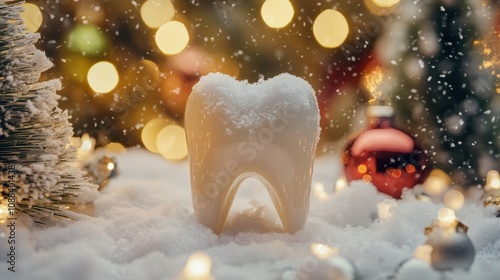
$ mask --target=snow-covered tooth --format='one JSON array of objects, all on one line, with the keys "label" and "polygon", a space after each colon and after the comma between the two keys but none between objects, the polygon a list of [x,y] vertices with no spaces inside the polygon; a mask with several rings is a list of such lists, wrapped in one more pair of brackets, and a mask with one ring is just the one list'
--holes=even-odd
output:
[{"label": "snow-covered tooth", "polygon": [[268,190],[285,231],[294,232],[303,228],[308,216],[314,155],[319,136],[319,112],[314,90],[305,80],[288,74],[282,74],[268,80],[250,84],[245,81],[238,81],[224,74],[213,73],[203,77],[194,87],[186,106],[185,121],[190,167],[192,195],[195,212],[201,223],[211,228],[216,234],[221,232],[240,182],[250,176],[259,179]]}]

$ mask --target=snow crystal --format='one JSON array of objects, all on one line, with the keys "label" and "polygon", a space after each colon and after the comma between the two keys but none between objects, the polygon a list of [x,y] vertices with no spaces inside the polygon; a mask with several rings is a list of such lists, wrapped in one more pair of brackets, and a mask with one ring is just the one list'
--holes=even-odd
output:
[{"label": "snow crystal", "polygon": [[[310,213],[305,229],[294,234],[284,234],[266,189],[256,181],[246,181],[237,194],[225,229],[219,237],[198,222],[192,210],[188,162],[174,163],[165,161],[161,156],[142,151],[129,150],[125,155],[117,156],[121,174],[106,187],[95,202],[93,217],[81,216],[80,221],[68,223],[59,227],[37,228],[26,221],[26,227],[16,227],[17,273],[7,271],[7,254],[0,254],[0,279],[32,280],[103,279],[177,279],[191,253],[202,250],[213,259],[212,275],[219,280],[281,279],[282,275],[294,275],[310,258],[309,246],[313,241],[339,247],[342,256],[352,261],[358,268],[362,279],[386,279],[398,271],[399,279],[432,279],[435,273],[422,263],[409,262],[401,264],[412,257],[415,248],[426,241],[424,230],[435,218],[441,205],[415,200],[414,191],[405,192],[402,200],[395,200],[377,192],[373,186],[362,182],[355,182],[349,187],[335,194],[330,193],[342,171],[339,158],[332,156],[316,158],[313,182],[322,182],[331,196],[325,201],[312,195]],[[478,203],[469,203],[456,213],[458,218],[469,227],[468,235],[472,241],[477,253],[470,271],[449,271],[438,279],[497,279],[500,274],[498,263],[500,256],[500,219],[494,217],[495,208],[486,208]],[[388,203],[392,216],[378,217],[378,203]],[[6,252],[8,244],[4,235],[0,239],[0,252]],[[7,227],[0,227],[0,236]]]},{"label": "snow crystal", "polygon": [[423,61],[421,60],[423,59],[419,59],[418,62],[420,67],[423,69],[424,67],[425,66]]}]

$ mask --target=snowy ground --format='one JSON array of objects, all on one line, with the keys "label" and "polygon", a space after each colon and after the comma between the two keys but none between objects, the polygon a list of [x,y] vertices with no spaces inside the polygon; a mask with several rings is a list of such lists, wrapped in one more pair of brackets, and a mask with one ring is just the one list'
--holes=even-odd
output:
[{"label": "snowy ground", "polygon": [[[53,280],[82,279],[115,280],[177,279],[189,255],[198,250],[207,252],[213,259],[212,273],[215,279],[281,279],[283,274],[289,274],[303,266],[310,254],[309,249],[311,242],[320,242],[339,247],[343,256],[348,257],[356,264],[364,279],[385,279],[392,274],[399,263],[411,256],[416,246],[425,242],[424,228],[430,224],[441,206],[408,198],[398,201],[391,218],[377,219],[377,203],[389,198],[378,193],[371,186],[359,184],[333,195],[329,201],[322,201],[312,196],[309,218],[304,230],[292,235],[281,232],[276,213],[264,188],[256,181],[247,181],[238,193],[224,232],[220,237],[198,223],[192,212],[187,162],[173,163],[141,150],[118,156],[120,175],[112,181],[95,203],[95,217],[82,216],[82,220],[57,227],[38,229],[29,226],[16,229],[16,273],[9,272],[6,253],[7,247],[5,236],[0,238],[0,279]],[[476,259],[469,272],[457,271],[447,273],[447,279],[498,279],[500,272],[500,219],[494,217],[494,209],[486,209],[479,205],[467,204],[457,213],[457,217],[470,228],[468,233],[477,251]],[[323,182],[329,191],[342,170],[335,157],[318,157],[315,169],[314,182]]]}]

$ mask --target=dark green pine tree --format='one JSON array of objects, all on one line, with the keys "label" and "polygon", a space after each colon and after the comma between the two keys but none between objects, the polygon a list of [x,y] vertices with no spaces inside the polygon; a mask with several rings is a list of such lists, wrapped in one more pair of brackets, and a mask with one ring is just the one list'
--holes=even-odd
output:
[{"label": "dark green pine tree", "polygon": [[379,50],[381,58],[391,69],[394,87],[391,95],[392,103],[396,110],[396,117],[400,126],[413,132],[420,140],[437,168],[442,169],[450,175],[454,183],[467,187],[483,183],[487,170],[500,169],[499,111],[495,107],[495,81],[490,69],[484,69],[483,65],[485,58],[475,42],[484,38],[491,17],[490,12],[494,8],[483,5],[487,1],[463,0],[412,0],[403,2],[395,20],[388,24],[388,28],[381,41]]},{"label": "dark green pine tree", "polygon": [[28,33],[20,15],[22,1],[10,1],[0,0],[0,174],[1,188],[0,203],[4,212],[7,205],[10,216],[17,216],[21,213],[29,214],[36,222],[47,223],[59,216],[65,216],[66,205],[88,202],[95,195],[97,188],[76,164],[76,149],[68,145],[73,132],[67,113],[59,108],[57,101],[60,97],[55,91],[61,86],[59,80],[39,82],[40,74],[52,65],[43,52],[36,49],[34,44],[39,37],[38,34]]}]

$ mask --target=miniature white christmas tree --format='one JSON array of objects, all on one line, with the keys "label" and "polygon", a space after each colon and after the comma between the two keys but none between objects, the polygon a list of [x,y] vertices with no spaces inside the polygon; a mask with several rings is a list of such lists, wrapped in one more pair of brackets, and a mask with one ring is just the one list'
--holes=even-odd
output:
[{"label": "miniature white christmas tree", "polygon": [[40,73],[53,66],[42,51],[36,49],[34,43],[39,39],[39,34],[29,33],[20,16],[22,10],[21,1],[10,1],[0,0],[0,180],[2,184],[0,202],[8,206],[10,215],[16,215],[20,212],[28,214],[35,222],[48,223],[58,216],[65,216],[66,205],[90,202],[95,195],[97,188],[74,163],[76,159],[76,149],[68,144],[73,133],[67,112],[59,109],[57,101],[60,97],[56,92],[61,86],[59,79],[39,83]]}]

